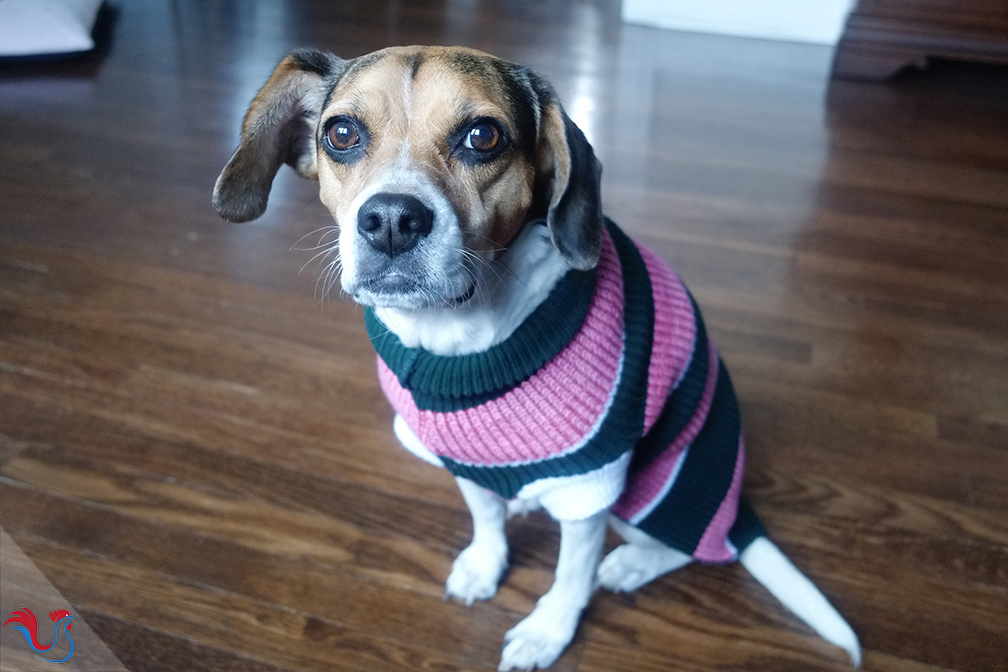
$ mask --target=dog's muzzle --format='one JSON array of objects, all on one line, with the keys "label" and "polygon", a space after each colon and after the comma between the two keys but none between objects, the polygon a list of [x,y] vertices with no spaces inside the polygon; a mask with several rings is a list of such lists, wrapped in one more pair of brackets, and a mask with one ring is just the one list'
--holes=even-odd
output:
[{"label": "dog's muzzle", "polygon": [[414,196],[404,194],[386,193],[377,193],[366,200],[359,209],[357,217],[357,230],[371,247],[389,257],[393,258],[410,250],[424,237],[431,233],[433,224],[434,213]]},{"label": "dog's muzzle", "polygon": [[421,182],[409,190],[383,191],[363,196],[355,214],[356,230],[348,226],[341,232],[341,252],[344,263],[342,280],[344,289],[359,303],[378,307],[413,310],[427,306],[457,306],[471,298],[475,292],[473,272],[467,269],[457,216],[442,192],[432,185]]}]

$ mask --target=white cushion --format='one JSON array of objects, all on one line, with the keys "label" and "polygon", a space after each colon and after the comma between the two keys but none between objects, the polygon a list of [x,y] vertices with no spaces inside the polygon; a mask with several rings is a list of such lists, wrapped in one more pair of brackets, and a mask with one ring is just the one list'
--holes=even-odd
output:
[{"label": "white cushion", "polygon": [[95,45],[91,35],[97,14],[103,0],[0,0],[0,56],[22,56],[71,53],[92,50]]}]

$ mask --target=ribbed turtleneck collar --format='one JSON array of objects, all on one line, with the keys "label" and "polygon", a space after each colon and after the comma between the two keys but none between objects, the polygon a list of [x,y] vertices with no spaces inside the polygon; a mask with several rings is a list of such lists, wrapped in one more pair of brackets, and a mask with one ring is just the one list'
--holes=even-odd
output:
[{"label": "ribbed turtleneck collar", "polygon": [[597,279],[597,269],[587,271],[570,270],[556,284],[548,296],[507,339],[485,351],[463,355],[449,356],[438,355],[421,348],[409,348],[381,322],[370,307],[365,308],[365,324],[372,343],[380,357],[395,374],[403,387],[411,391],[418,406],[429,410],[446,411],[472,407],[503,394],[530,377],[565,347],[576,335],[590,308]]}]

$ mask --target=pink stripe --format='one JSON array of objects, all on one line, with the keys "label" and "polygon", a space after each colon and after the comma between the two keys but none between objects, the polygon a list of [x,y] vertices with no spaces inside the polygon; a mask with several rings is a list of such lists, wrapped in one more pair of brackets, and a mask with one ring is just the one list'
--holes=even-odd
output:
[{"label": "pink stripe", "polygon": [[637,243],[650,277],[655,309],[654,344],[649,367],[647,396],[643,434],[647,433],[657,420],[673,385],[679,379],[689,363],[696,334],[696,322],[692,305],[685,287],[666,262],[653,252]]},{"label": "pink stripe", "polygon": [[705,387],[696,410],[684,429],[669,446],[643,470],[628,479],[626,488],[620,499],[613,508],[613,512],[625,520],[629,520],[668,490],[667,486],[669,479],[673,477],[675,464],[682,450],[693,441],[706,421],[712,402],[717,379],[718,354],[712,342],[708,341],[709,363]]},{"label": "pink stripe", "polygon": [[696,559],[704,562],[719,563],[735,560],[735,551],[726,544],[727,536],[736,519],[741,489],[744,464],[744,441],[740,435],[737,458],[732,481],[727,494],[704,533],[693,555]]},{"label": "pink stripe", "polygon": [[474,408],[442,413],[418,409],[409,391],[403,389],[394,373],[379,359],[378,370],[380,383],[395,410],[401,415],[426,448],[435,454],[468,463],[494,465],[535,461],[564,453],[590,434],[604,412],[616,383],[623,342],[623,281],[618,256],[607,232],[603,238],[598,281],[587,318],[574,338],[561,352],[528,380],[501,396]]}]

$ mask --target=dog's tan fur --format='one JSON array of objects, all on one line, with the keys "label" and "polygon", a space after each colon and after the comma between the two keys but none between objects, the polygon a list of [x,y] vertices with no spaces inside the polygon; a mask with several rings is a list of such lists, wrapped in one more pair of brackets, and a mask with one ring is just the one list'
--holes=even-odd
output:
[{"label": "dog's tan fur", "polygon": [[[317,51],[309,55],[319,62],[308,62],[296,53],[284,58],[251,104],[242,127],[242,143],[222,173],[215,188],[214,205],[228,221],[246,221],[262,215],[275,171],[286,161],[302,176],[320,181],[320,198],[342,226],[352,225],[352,197],[399,164],[424,173],[454,206],[466,248],[490,259],[507,246],[524,223],[539,216],[546,219],[557,248],[574,268],[590,268],[597,262],[601,233],[601,214],[598,191],[600,167],[582,133],[569,121],[551,87],[532,73],[482,52],[456,47],[393,47],[347,61]],[[450,134],[464,122],[480,117],[492,117],[503,126],[510,140],[507,150],[491,163],[472,166],[455,160],[447,143]],[[372,133],[365,160],[347,166],[328,159],[322,148],[319,123],[340,114],[359,118]]]},{"label": "dog's tan fur", "polygon": [[377,52],[383,57],[365,68],[348,72],[332,92],[322,118],[344,115],[358,117],[373,132],[366,160],[350,166],[319,158],[320,198],[339,221],[349,221],[347,210],[355,194],[399,163],[423,172],[455,204],[467,249],[489,253],[504,248],[524,222],[532,201],[536,169],[529,158],[515,146],[491,164],[472,166],[453,160],[445,141],[454,130],[469,119],[486,116],[501,120],[510,137],[520,137],[512,118],[508,103],[501,95],[505,89],[492,71],[473,72],[460,69],[450,57],[459,52],[442,48],[395,48]]}]

